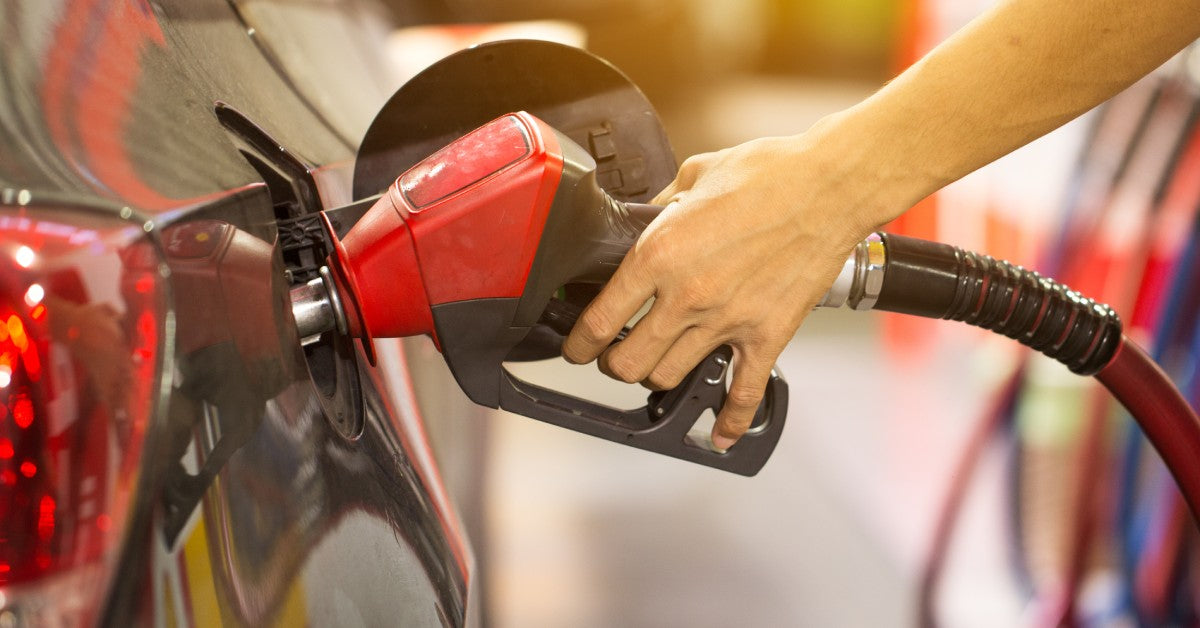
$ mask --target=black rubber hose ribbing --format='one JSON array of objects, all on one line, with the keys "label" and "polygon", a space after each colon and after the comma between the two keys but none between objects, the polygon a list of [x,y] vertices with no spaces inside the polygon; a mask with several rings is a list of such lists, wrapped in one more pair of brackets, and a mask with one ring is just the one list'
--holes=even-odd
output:
[{"label": "black rubber hose ribbing", "polygon": [[1110,362],[1120,342],[1122,333],[1121,321],[1113,308],[1084,297],[1054,280],[1004,261],[966,251],[954,246],[890,234],[882,234],[886,252],[886,260],[883,283],[875,309],[960,321],[1008,336],[1064,364],[1074,373],[1092,376]]}]

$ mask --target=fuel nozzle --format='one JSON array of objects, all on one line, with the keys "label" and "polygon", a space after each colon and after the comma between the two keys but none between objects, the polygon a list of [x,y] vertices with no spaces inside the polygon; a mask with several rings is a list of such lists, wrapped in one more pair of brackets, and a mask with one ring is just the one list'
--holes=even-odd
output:
[{"label": "fuel nozzle", "polygon": [[293,314],[304,338],[336,328],[359,339],[373,364],[373,338],[429,335],[440,349],[460,387],[475,403],[502,409],[623,444],[745,475],[755,474],[774,450],[783,426],[787,404],[787,383],[775,374],[749,434],[726,453],[687,436],[704,411],[719,413],[724,403],[731,350],[722,346],[700,363],[677,390],[651,395],[644,407],[626,412],[522,381],[504,368],[504,362],[558,356],[564,337],[597,288],[608,280],[661,207],[628,203],[613,198],[598,184],[595,159],[574,141],[526,112],[504,115],[458,139],[405,172],[380,195],[358,204],[361,214],[349,229],[336,229],[328,211],[325,220],[333,251],[320,278],[293,290]]}]

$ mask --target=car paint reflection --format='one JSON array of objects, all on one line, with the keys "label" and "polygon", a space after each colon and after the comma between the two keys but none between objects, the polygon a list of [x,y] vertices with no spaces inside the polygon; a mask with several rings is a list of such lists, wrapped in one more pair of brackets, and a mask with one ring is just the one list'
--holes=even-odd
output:
[{"label": "car paint reflection", "polygon": [[[179,299],[177,308],[179,380],[169,408],[172,462],[163,487],[166,508],[160,525],[165,547],[177,547],[202,518],[214,577],[224,594],[223,617],[250,624],[263,623],[280,611],[279,605],[295,596],[296,577],[320,585],[323,592],[355,593],[342,583],[357,580],[359,565],[342,563],[340,571],[312,576],[307,568],[314,547],[330,545],[326,535],[344,525],[343,518],[378,520],[393,532],[371,544],[394,584],[395,599],[371,601],[370,607],[387,606],[402,599],[436,600],[448,617],[462,619],[465,611],[464,565],[438,525],[414,531],[412,522],[436,522],[440,518],[421,477],[393,433],[386,409],[376,394],[366,396],[364,435],[351,441],[334,430],[314,399],[314,385],[295,374],[305,372],[299,339],[290,320],[257,321],[256,316],[288,318],[287,287],[275,247],[227,224],[208,219],[164,229],[167,259]],[[425,576],[417,579],[401,570],[419,564]],[[188,337],[188,328],[198,329],[203,338]],[[318,616],[329,609],[310,609]],[[334,601],[340,597],[307,598]]]},{"label": "car paint reflection", "polygon": [[[150,416],[155,403],[162,347],[165,300],[157,254],[140,227],[122,219],[65,207],[36,205],[32,193],[0,195],[19,201],[18,207],[0,205],[0,365],[5,376],[0,383],[0,519],[5,525],[0,540],[0,593],[6,592],[5,621],[65,623],[98,610],[127,526]],[[141,265],[130,262],[139,256],[150,263]]]},{"label": "car paint reflection", "polygon": [[[345,203],[354,152],[262,54],[227,0],[61,0],[0,3],[0,211],[55,199],[129,221],[167,249],[172,228],[244,243],[246,255],[216,270],[204,267],[206,258],[164,253],[171,276],[163,285],[171,294],[164,337],[175,357],[154,381],[168,382],[165,404],[149,421],[137,496],[102,620],[113,625],[152,621],[196,626],[209,617],[239,623],[347,617],[346,599],[362,602],[354,612],[405,617],[414,600],[426,600],[419,618],[457,626],[468,622],[468,591],[473,565],[453,509],[432,463],[411,391],[386,384],[357,356],[364,420],[361,436],[348,440],[328,424],[286,311],[278,307],[286,293],[276,242],[273,196],[217,119],[213,103],[229,102],[313,167],[324,203]],[[394,595],[362,599],[363,544],[379,559],[369,572]],[[127,374],[102,367],[103,357],[91,369],[99,390],[119,389]],[[94,241],[64,216],[67,242],[85,259]],[[83,310],[100,328],[118,324],[138,334],[139,321]],[[451,417],[464,412],[466,404],[456,397],[438,412]],[[132,252],[122,263],[145,270],[155,256],[138,259]],[[43,282],[47,301],[63,297],[60,291]]]}]

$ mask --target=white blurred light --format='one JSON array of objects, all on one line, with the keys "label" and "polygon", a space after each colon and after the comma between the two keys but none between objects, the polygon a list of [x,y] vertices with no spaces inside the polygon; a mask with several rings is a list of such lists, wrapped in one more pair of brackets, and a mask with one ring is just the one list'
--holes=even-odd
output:
[{"label": "white blurred light", "polygon": [[[12,374],[11,367],[7,365],[0,365],[0,389],[6,388],[10,385],[12,378]],[[0,603],[0,607],[4,606]]]},{"label": "white blurred light", "polygon": [[1193,45],[1185,54],[1185,66],[1189,76],[1194,83],[1200,85],[1200,46]]},{"label": "white blurred light", "polygon": [[25,294],[24,298],[26,305],[32,308],[40,303],[43,299],[45,295],[44,289],[39,283],[35,283],[30,285]]},{"label": "white blurred light", "polygon": [[23,268],[29,268],[35,260],[36,256],[35,252],[30,247],[22,245],[18,248],[15,255],[15,262]]}]

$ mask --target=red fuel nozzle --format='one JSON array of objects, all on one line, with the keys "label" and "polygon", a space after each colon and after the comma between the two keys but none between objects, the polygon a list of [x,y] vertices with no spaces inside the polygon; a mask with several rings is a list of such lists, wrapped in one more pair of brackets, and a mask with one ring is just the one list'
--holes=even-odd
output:
[{"label": "red fuel nozzle", "polygon": [[440,344],[431,309],[441,304],[482,299],[521,297],[560,180],[563,161],[555,131],[525,112],[505,115],[449,144],[400,176],[335,247],[333,266],[346,306],[350,332],[369,344],[374,337],[396,337],[429,334]]},{"label": "red fuel nozzle", "polygon": [[725,400],[730,347],[717,347],[675,390],[651,395],[644,407],[625,411],[524,382],[504,368],[505,361],[555,356],[582,303],[552,302],[560,288],[607,282],[646,226],[662,208],[624,203],[609,196],[597,182],[596,162],[585,149],[528,113],[504,115],[458,139],[401,175],[339,239],[330,213],[324,216],[333,244],[334,285],[326,301],[298,294],[310,319],[329,325],[325,307],[341,297],[348,333],[361,338],[368,358],[373,364],[372,338],[432,335],[460,387],[473,401],[623,444],[745,475],[757,473],[775,448],[786,417],[787,383],[774,373],[750,433],[728,452],[718,452],[688,434],[704,411],[719,412]]}]

